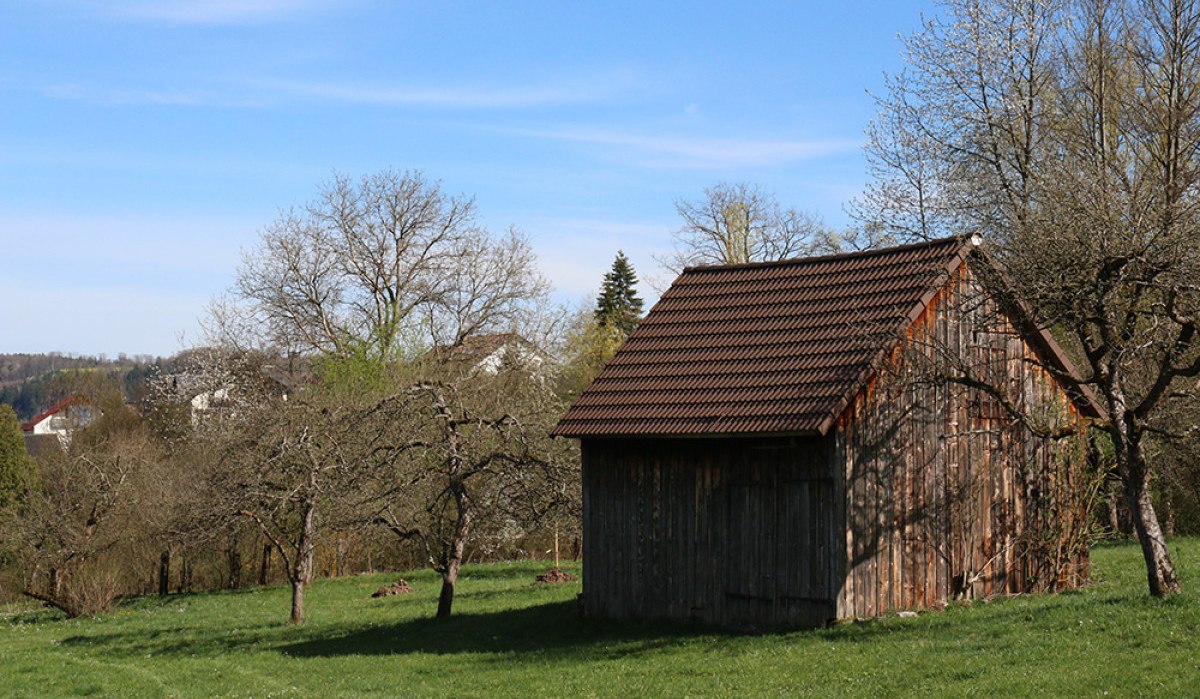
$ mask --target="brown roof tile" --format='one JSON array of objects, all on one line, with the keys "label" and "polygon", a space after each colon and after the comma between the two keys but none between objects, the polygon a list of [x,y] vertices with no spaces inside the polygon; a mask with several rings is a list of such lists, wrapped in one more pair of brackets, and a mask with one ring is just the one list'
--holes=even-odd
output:
[{"label": "brown roof tile", "polygon": [[972,246],[966,238],[951,238],[859,253],[765,263],[687,268],[555,428],[554,434],[566,436],[669,436],[824,432],[869,374],[872,362],[886,349]]}]

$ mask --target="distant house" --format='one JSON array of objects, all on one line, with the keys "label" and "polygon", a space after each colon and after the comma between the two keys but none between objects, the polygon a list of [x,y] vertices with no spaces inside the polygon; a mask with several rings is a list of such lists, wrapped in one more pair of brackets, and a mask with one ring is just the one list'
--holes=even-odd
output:
[{"label": "distant house", "polygon": [[101,414],[99,410],[90,405],[84,397],[79,395],[73,395],[60,400],[49,408],[22,425],[22,430],[25,437],[27,451],[32,455],[45,448],[49,437],[55,437],[63,449],[69,445],[71,434],[76,430],[85,427]]},{"label": "distant house", "polygon": [[465,337],[460,344],[435,347],[428,355],[444,363],[459,365],[469,373],[480,372],[491,375],[497,374],[506,363],[512,363],[536,372],[549,363],[549,356],[529,342],[515,333],[476,335]]},{"label": "distant house", "polygon": [[[1067,588],[1080,584],[1088,571],[1082,486],[1087,444],[1079,425],[1103,412],[1076,382],[1070,362],[1006,287],[997,263],[967,237],[864,252],[767,263],[689,268],[684,271],[555,428],[555,434],[582,440],[584,535],[582,608],[587,615],[617,618],[680,618],[738,627],[796,627],[942,605],[952,598]],[[993,393],[954,377],[965,370],[1003,392]],[[1042,416],[1056,433],[1013,419],[1016,414]]]},{"label": "distant house", "polygon": [[284,358],[256,355],[240,357],[231,355],[213,360],[213,364],[221,368],[214,370],[183,371],[170,378],[176,399],[189,403],[191,421],[194,426],[204,419],[222,415],[235,415],[241,402],[258,400],[267,395],[286,401],[313,380],[312,368],[308,361],[294,357]]}]

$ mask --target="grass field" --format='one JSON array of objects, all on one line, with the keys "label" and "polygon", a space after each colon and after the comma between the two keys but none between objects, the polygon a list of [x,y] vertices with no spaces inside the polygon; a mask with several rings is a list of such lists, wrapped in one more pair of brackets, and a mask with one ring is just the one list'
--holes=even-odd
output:
[{"label": "grass field", "polygon": [[579,585],[537,586],[530,583],[545,564],[521,563],[466,567],[453,618],[441,624],[429,619],[436,605],[437,583],[431,572],[405,575],[417,591],[404,597],[371,599],[368,594],[395,575],[366,576],[316,582],[308,596],[309,623],[301,628],[285,627],[289,593],[283,587],[132,600],[110,616],[70,621],[53,612],[10,610],[0,613],[0,696],[437,696],[441,697],[712,696],[1200,696],[1200,540],[1178,540],[1170,546],[1188,591],[1165,602],[1147,597],[1138,549],[1132,545],[1101,546],[1093,551],[1094,585],[1083,592],[1000,600],[902,618],[843,624],[815,631],[749,636],[668,624],[622,624],[577,619],[573,608]]}]

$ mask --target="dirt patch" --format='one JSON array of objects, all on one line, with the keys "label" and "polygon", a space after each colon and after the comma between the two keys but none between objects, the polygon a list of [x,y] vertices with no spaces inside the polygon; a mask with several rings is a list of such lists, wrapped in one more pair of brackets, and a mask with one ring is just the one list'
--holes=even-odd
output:
[{"label": "dirt patch", "polygon": [[413,592],[413,588],[405,580],[401,579],[394,583],[379,588],[371,597],[375,598],[392,596],[405,594]]},{"label": "dirt patch", "polygon": [[554,584],[570,582],[577,580],[577,577],[558,568],[553,568],[545,573],[536,576],[537,583],[550,584]]}]

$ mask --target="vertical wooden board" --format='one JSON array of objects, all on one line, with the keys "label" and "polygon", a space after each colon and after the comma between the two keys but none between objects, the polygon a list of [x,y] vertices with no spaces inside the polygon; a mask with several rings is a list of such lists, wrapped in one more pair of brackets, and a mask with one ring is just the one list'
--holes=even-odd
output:
[{"label": "vertical wooden board", "polygon": [[609,576],[608,558],[610,554],[609,545],[613,532],[608,525],[609,515],[608,509],[620,494],[613,491],[606,474],[611,467],[604,458],[603,446],[600,441],[584,442],[585,481],[584,572],[585,606],[590,605],[595,614],[612,614],[610,598],[616,588]]},{"label": "vertical wooden board", "polygon": [[[951,531],[953,510],[951,496],[953,466],[956,462],[957,439],[956,424],[952,425],[954,413],[953,386],[946,384],[937,387],[939,394],[938,404],[940,411],[938,426],[941,436],[941,444],[938,453],[938,461],[931,487],[933,496],[940,505],[939,510],[941,514],[936,531],[931,534],[937,540],[938,572],[938,593],[940,598],[948,600],[951,593],[951,584],[953,552]],[[951,299],[941,317],[940,335],[943,341],[942,347],[950,347],[953,338],[951,314],[959,302],[956,281],[948,290]]]},{"label": "vertical wooden board", "polygon": [[880,534],[880,548],[877,569],[879,591],[876,614],[881,615],[890,608],[893,589],[892,562],[894,529],[892,523],[895,500],[888,488],[893,478],[897,458],[904,445],[896,443],[903,434],[897,430],[896,417],[898,404],[892,392],[895,388],[889,387],[886,393],[880,392],[884,401],[883,418],[881,426],[884,432],[884,440],[887,445],[880,460],[876,483],[877,513],[877,524]]},{"label": "vertical wooden board", "polygon": [[726,556],[724,545],[725,538],[720,524],[723,520],[722,501],[720,494],[726,486],[727,475],[724,462],[720,455],[711,453],[706,456],[710,464],[710,481],[704,513],[705,518],[705,527],[708,532],[708,548],[704,578],[706,586],[706,601],[709,606],[709,618],[715,621],[719,620],[723,604],[721,586],[723,582],[719,575],[720,567]]},{"label": "vertical wooden board", "polygon": [[631,485],[631,520],[628,535],[628,546],[633,558],[630,568],[630,581],[626,594],[626,601],[633,615],[640,618],[642,599],[641,590],[644,578],[643,571],[645,564],[645,553],[642,543],[646,536],[647,508],[645,493],[646,484],[644,462],[640,459],[632,464],[635,475]]},{"label": "vertical wooden board", "polygon": [[820,533],[811,514],[813,510],[812,495],[810,491],[810,481],[797,481],[793,495],[791,523],[797,543],[789,561],[789,592],[791,596],[814,598],[819,597],[819,587],[815,579],[819,574],[818,548],[815,544],[816,538]]},{"label": "vertical wooden board", "polygon": [[854,574],[855,596],[854,600],[855,616],[865,618],[870,614],[866,602],[868,591],[867,586],[869,541],[871,536],[870,523],[870,510],[867,493],[868,477],[871,456],[866,449],[867,435],[871,425],[864,414],[860,414],[858,444],[860,448],[854,456],[855,462],[855,498],[852,503],[855,532],[855,543]]},{"label": "vertical wooden board", "polygon": [[627,618],[635,614],[631,604],[638,555],[637,546],[637,521],[636,516],[637,496],[637,472],[629,454],[623,452],[618,455],[620,468],[613,473],[621,476],[613,479],[619,496],[616,500],[614,516],[618,522],[614,533],[620,537],[615,542],[619,545],[611,552],[612,560],[623,559],[617,564],[616,573],[618,580],[615,592],[617,597],[614,602],[619,608],[619,617]]},{"label": "vertical wooden board", "polygon": [[918,404],[918,393],[915,387],[909,386],[904,389],[907,442],[909,446],[898,463],[900,469],[895,475],[891,494],[896,502],[897,511],[894,523],[896,546],[894,550],[894,583],[893,608],[906,609],[911,607],[909,590],[912,586],[912,563],[913,555],[910,522],[915,513],[915,503],[912,490],[914,473],[924,448],[921,429],[923,408]]},{"label": "vertical wooden board", "polygon": [[897,520],[896,525],[901,546],[898,558],[899,563],[894,572],[895,582],[898,594],[894,604],[897,608],[908,609],[912,607],[914,584],[914,533],[915,517],[920,516],[914,485],[914,474],[921,455],[922,445],[920,438],[916,436],[919,420],[917,401],[911,393],[916,390],[909,386],[908,391],[910,395],[908,402],[911,410],[908,427],[911,446],[900,463],[901,467],[893,492],[897,509]]},{"label": "vertical wooden board", "polygon": [[584,532],[592,532],[593,536],[584,536],[582,544],[583,552],[581,585],[583,590],[584,611],[588,616],[596,614],[595,599],[598,593],[596,589],[597,577],[595,566],[599,559],[596,549],[597,529],[592,517],[597,491],[594,476],[594,467],[591,461],[589,440],[582,440],[580,447],[582,491],[582,526]]},{"label": "vertical wooden board", "polygon": [[622,618],[627,614],[622,602],[628,585],[627,574],[631,553],[625,547],[627,528],[630,524],[627,518],[629,478],[623,463],[610,456],[604,479],[606,501],[598,510],[606,519],[598,524],[598,529],[604,532],[604,541],[606,570],[602,574],[608,581],[608,593],[603,595],[613,617]]},{"label": "vertical wooden board", "polygon": [[700,536],[695,527],[696,519],[697,499],[703,477],[703,465],[697,457],[690,471],[687,464],[677,459],[672,459],[672,467],[679,476],[684,487],[683,498],[686,505],[681,524],[685,550],[685,566],[681,573],[680,605],[682,614],[687,618],[694,618],[693,608],[699,605],[699,595],[696,586],[696,559],[699,554]]},{"label": "vertical wooden board", "polygon": [[846,432],[849,423],[848,412],[844,412],[827,439],[827,444],[832,445],[828,452],[828,466],[833,479],[831,496],[832,502],[832,517],[830,557],[830,589],[835,594],[834,616],[839,619],[849,617],[847,600],[848,576],[849,539],[852,530],[848,523],[846,514],[849,501],[846,473]]},{"label": "vertical wooden board", "polygon": [[[914,589],[909,601],[910,606],[924,606],[926,591],[933,588],[935,597],[940,589],[936,580],[937,557],[941,546],[941,537],[938,525],[946,515],[942,510],[943,502],[936,494],[937,461],[944,462],[944,452],[947,442],[942,431],[945,412],[939,402],[942,397],[937,386],[932,384],[925,389],[929,411],[924,424],[924,452],[917,471],[912,476],[915,505],[921,516],[914,528],[916,554],[913,563]],[[939,306],[939,318],[945,303]]]},{"label": "vertical wooden board", "polygon": [[860,454],[858,450],[857,423],[856,413],[847,425],[848,435],[845,447],[844,461],[842,465],[844,469],[847,495],[845,509],[846,524],[845,528],[847,553],[843,560],[846,570],[845,582],[846,612],[845,617],[850,619],[861,615],[856,602],[859,586],[857,577],[858,573],[858,549],[860,539],[858,521],[861,510],[858,490],[859,486],[857,475],[858,468],[856,460]]},{"label": "vertical wooden board", "polygon": [[857,412],[848,427],[850,433],[847,440],[844,463],[847,495],[846,510],[847,555],[844,561],[846,568],[847,605],[848,617],[852,618],[862,616],[858,605],[859,579],[858,558],[861,539],[860,527],[861,507],[860,483],[858,477],[860,467],[857,461],[861,456],[859,449],[859,428]]},{"label": "vertical wooden board", "polygon": [[671,564],[676,560],[670,523],[671,502],[664,499],[671,497],[669,479],[663,463],[663,450],[656,445],[651,463],[652,475],[650,497],[652,524],[651,533],[652,541],[649,547],[650,579],[647,585],[645,598],[649,601],[649,617],[667,615],[670,609],[670,582],[668,570]]},{"label": "vertical wooden board", "polygon": [[709,578],[712,591],[713,619],[719,623],[726,623],[727,619],[724,571],[734,553],[729,546],[730,534],[724,527],[728,516],[726,510],[726,493],[733,475],[725,452],[712,455],[714,459],[715,474],[720,476],[719,486],[714,488],[710,497],[710,530],[712,534],[712,557]]},{"label": "vertical wooden board", "polygon": [[[607,460],[602,442],[596,442],[588,451],[595,454],[595,460],[588,458],[589,481],[592,485],[588,509],[590,513],[585,521],[584,542],[584,572],[585,602],[592,600],[598,614],[613,614],[611,596],[618,590],[611,576],[611,567],[609,561],[611,555],[610,544],[616,532],[611,524],[611,509],[621,494],[615,491],[608,475],[613,466]],[[589,577],[594,583],[588,583]],[[589,555],[594,559],[589,562]]]},{"label": "vertical wooden board", "polygon": [[994,471],[992,463],[992,438],[985,421],[980,422],[980,434],[975,438],[979,446],[978,453],[980,496],[979,520],[982,526],[982,532],[978,539],[978,551],[975,572],[978,579],[978,598],[990,597],[990,569],[993,552],[993,482]]},{"label": "vertical wooden board", "polygon": [[643,618],[651,618],[662,613],[663,607],[661,567],[661,558],[664,548],[663,538],[665,534],[659,514],[661,475],[656,458],[659,451],[655,447],[641,458],[645,475],[642,492],[646,518],[643,523],[641,540],[643,569],[639,572],[642,577],[638,598],[641,608],[639,616]]},{"label": "vertical wooden board", "polygon": [[902,399],[897,396],[895,386],[888,391],[888,404],[885,423],[889,447],[886,451],[880,474],[879,493],[881,511],[880,524],[884,537],[882,542],[883,552],[881,559],[880,573],[881,583],[879,613],[882,614],[894,608],[894,597],[897,585],[897,577],[895,573],[898,529],[895,525],[896,517],[897,494],[894,488],[896,474],[905,453],[911,446],[905,442],[904,424],[901,418],[903,407]]},{"label": "vertical wooden board", "polygon": [[878,555],[880,548],[880,538],[877,490],[878,474],[880,462],[880,424],[877,416],[873,415],[871,430],[873,434],[873,452],[869,461],[866,476],[867,489],[865,506],[867,517],[866,581],[864,585],[866,614],[869,618],[876,616],[878,609],[879,584],[878,575]]}]

